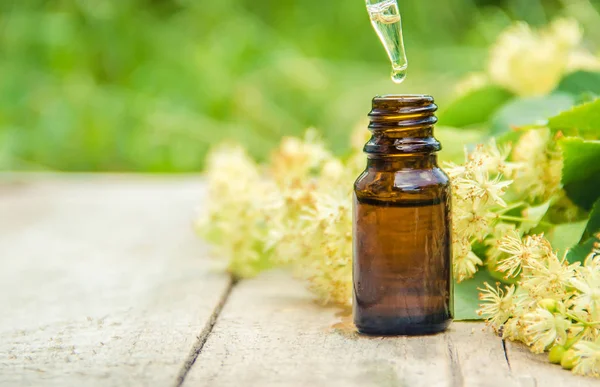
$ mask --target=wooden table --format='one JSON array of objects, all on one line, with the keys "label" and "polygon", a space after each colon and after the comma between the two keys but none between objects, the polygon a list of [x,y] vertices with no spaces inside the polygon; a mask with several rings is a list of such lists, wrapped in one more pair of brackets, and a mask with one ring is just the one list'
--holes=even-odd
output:
[{"label": "wooden table", "polygon": [[120,386],[520,386],[598,386],[600,381],[578,377],[548,364],[543,356],[534,356],[520,345],[502,341],[478,323],[454,323],[446,334],[411,338],[364,337],[332,327],[341,320],[338,310],[316,306],[303,286],[281,271],[268,273],[233,285],[216,261],[209,260],[206,246],[194,235],[191,226],[195,210],[203,201],[203,184],[198,176],[179,177],[59,175],[4,175],[0,176],[0,376],[0,385],[64,386],[85,385]]}]

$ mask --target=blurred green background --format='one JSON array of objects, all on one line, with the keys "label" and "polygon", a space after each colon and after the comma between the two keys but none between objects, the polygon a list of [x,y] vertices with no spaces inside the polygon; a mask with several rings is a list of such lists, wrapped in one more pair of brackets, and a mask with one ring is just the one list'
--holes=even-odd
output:
[{"label": "blurred green background", "polygon": [[205,0],[4,0],[0,2],[0,170],[121,171],[171,172],[200,171],[209,146],[230,138],[244,143],[255,158],[264,159],[283,135],[299,135],[309,126],[317,127],[334,150],[341,154],[348,146],[348,136],[369,110],[370,97],[383,93],[432,93],[441,105],[451,97],[454,85],[466,72],[484,69],[488,48],[500,31],[516,19],[541,26],[557,15],[573,16],[583,24],[590,42],[600,42],[599,1],[581,0],[399,0],[410,64],[409,79],[399,87],[389,80],[390,64],[369,22],[363,0],[343,1]]}]

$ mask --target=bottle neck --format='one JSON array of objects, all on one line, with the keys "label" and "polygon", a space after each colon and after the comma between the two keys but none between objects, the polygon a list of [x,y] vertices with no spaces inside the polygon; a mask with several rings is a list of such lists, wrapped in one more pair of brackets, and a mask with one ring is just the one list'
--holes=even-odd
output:
[{"label": "bottle neck", "polygon": [[372,137],[365,146],[364,150],[370,160],[383,159],[398,159],[397,163],[431,166],[435,166],[435,153],[441,149],[441,145],[433,136],[433,127],[437,120],[434,113],[437,109],[432,97],[419,95],[391,95],[389,96],[378,96],[373,99],[373,108],[369,115],[370,120],[369,129],[372,133]]}]

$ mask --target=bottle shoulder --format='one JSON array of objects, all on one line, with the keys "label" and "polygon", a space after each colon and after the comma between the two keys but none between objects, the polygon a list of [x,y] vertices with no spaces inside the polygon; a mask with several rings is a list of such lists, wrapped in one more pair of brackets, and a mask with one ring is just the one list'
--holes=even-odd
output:
[{"label": "bottle shoulder", "polygon": [[358,177],[355,183],[355,187],[360,188],[373,183],[401,188],[409,189],[413,187],[446,185],[450,185],[450,180],[447,174],[439,167],[434,167],[425,169],[403,169],[395,171],[381,171],[373,169],[367,169]]},{"label": "bottle shoulder", "polygon": [[438,167],[424,169],[404,169],[396,171],[379,171],[372,169],[365,170],[357,179],[354,186],[357,196],[376,198],[405,198],[411,196],[429,198],[436,198],[442,196],[448,196],[450,192],[450,179],[442,169]]}]

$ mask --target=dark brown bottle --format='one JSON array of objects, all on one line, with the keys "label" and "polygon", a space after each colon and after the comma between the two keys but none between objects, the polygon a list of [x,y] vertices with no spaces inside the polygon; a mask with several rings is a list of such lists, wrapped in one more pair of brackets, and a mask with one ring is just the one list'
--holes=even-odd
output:
[{"label": "dark brown bottle", "polygon": [[451,322],[453,303],[451,271],[451,244],[450,194],[449,177],[438,167],[436,154],[441,148],[440,144],[433,136],[433,127],[437,120],[435,116],[436,106],[432,97],[420,95],[386,95],[373,98],[373,108],[369,115],[372,136],[364,149],[368,157],[367,167],[354,184],[354,261],[353,266],[354,288],[354,321],[360,333],[380,335],[407,335],[430,334],[445,330]]}]

